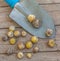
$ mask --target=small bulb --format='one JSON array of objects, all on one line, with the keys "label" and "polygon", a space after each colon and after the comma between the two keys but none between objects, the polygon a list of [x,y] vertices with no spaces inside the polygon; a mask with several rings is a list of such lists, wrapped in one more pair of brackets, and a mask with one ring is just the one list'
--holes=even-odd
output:
[{"label": "small bulb", "polygon": [[41,24],[40,21],[41,20],[36,20],[32,22],[32,24],[35,28],[39,28]]},{"label": "small bulb", "polygon": [[30,14],[28,17],[28,19],[30,23],[34,21],[36,17],[35,16],[35,15]]},{"label": "small bulb", "polygon": [[10,26],[9,29],[9,31],[14,31],[15,30],[15,26]]},{"label": "small bulb", "polygon": [[24,55],[22,52],[19,52],[17,55],[18,58],[21,59],[25,56]]},{"label": "small bulb", "polygon": [[31,59],[32,57],[32,53],[28,53],[26,54],[27,58]]},{"label": "small bulb", "polygon": [[22,31],[22,34],[21,34],[24,38],[27,34],[27,32],[26,31]]},{"label": "small bulb", "polygon": [[13,37],[14,36],[12,31],[9,31],[7,34],[8,37]]},{"label": "small bulb", "polygon": [[2,38],[3,41],[7,41],[8,39],[8,38],[5,34]]},{"label": "small bulb", "polygon": [[26,41],[26,48],[28,49],[32,48],[33,45],[32,42],[28,41],[27,43]]},{"label": "small bulb", "polygon": [[34,53],[36,53],[40,50],[39,49],[38,47],[34,47],[33,50]]},{"label": "small bulb", "polygon": [[15,38],[11,38],[9,42],[10,42],[11,45],[14,45],[16,43],[16,39]]},{"label": "small bulb", "polygon": [[19,42],[18,45],[18,49],[22,50],[23,48],[24,50],[25,46],[22,42]]},{"label": "small bulb", "polygon": [[48,41],[48,46],[53,47],[55,46],[55,41],[51,39],[51,40]]},{"label": "small bulb", "polygon": [[36,36],[32,36],[31,39],[32,43],[37,43],[38,42],[38,38]]},{"label": "small bulb", "polygon": [[14,36],[16,37],[18,37],[22,34],[18,31],[14,31]]},{"label": "small bulb", "polygon": [[46,34],[45,32],[46,36],[50,37],[53,33],[53,30],[51,29],[47,29]]}]

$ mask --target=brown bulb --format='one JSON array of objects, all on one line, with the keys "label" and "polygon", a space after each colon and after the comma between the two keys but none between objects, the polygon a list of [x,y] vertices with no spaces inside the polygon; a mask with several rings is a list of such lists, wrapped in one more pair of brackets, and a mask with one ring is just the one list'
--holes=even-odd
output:
[{"label": "brown bulb", "polygon": [[34,53],[37,53],[39,51],[39,47],[34,47],[33,50]]},{"label": "brown bulb", "polygon": [[53,30],[51,29],[47,29],[45,33],[47,37],[49,37],[53,34]]},{"label": "brown bulb", "polygon": [[35,28],[39,28],[41,24],[40,25],[40,20],[34,20],[32,23],[32,24]]},{"label": "brown bulb", "polygon": [[8,36],[4,35],[2,38],[3,41],[7,41],[8,40]]}]

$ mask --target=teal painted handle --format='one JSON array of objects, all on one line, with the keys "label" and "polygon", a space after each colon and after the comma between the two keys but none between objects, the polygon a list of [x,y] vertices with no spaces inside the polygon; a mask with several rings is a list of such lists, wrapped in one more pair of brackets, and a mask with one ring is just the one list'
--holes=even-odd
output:
[{"label": "teal painted handle", "polygon": [[19,2],[21,0],[5,0],[6,3],[12,8],[14,8],[15,4]]}]

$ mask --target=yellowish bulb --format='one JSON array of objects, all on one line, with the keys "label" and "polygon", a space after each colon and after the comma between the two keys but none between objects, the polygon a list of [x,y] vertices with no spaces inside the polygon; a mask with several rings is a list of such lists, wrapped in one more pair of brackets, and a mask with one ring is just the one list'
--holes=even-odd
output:
[{"label": "yellowish bulb", "polygon": [[24,55],[22,52],[19,52],[17,55],[18,58],[21,59],[25,56]]},{"label": "yellowish bulb", "polygon": [[8,37],[13,37],[14,36],[12,31],[9,31],[7,34]]},{"label": "yellowish bulb", "polygon": [[26,31],[22,31],[21,35],[24,37],[28,34],[27,33]]},{"label": "yellowish bulb", "polygon": [[51,39],[51,40],[48,41],[48,45],[51,47],[54,47],[55,45],[55,41]]},{"label": "yellowish bulb", "polygon": [[32,57],[32,53],[28,53],[26,54],[27,58],[31,59]]},{"label": "yellowish bulb", "polygon": [[31,39],[32,43],[37,43],[38,42],[38,38],[36,36],[32,36]]},{"label": "yellowish bulb", "polygon": [[28,41],[27,43],[26,41],[26,48],[28,49],[32,48],[33,45],[32,42]]},{"label": "yellowish bulb", "polygon": [[15,26],[10,26],[9,29],[9,31],[14,31],[15,30]]},{"label": "yellowish bulb", "polygon": [[11,38],[9,42],[10,42],[11,45],[14,45],[16,43],[16,39],[15,38]]},{"label": "yellowish bulb", "polygon": [[19,37],[21,33],[18,31],[14,31],[14,36]]},{"label": "yellowish bulb", "polygon": [[36,18],[35,15],[30,14],[28,17],[29,22],[33,22],[35,19]]}]

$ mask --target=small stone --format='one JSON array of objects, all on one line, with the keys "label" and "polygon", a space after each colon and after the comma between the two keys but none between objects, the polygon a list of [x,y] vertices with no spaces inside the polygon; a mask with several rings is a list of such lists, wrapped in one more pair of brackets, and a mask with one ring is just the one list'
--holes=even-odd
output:
[{"label": "small stone", "polygon": [[41,24],[40,21],[41,20],[36,20],[32,22],[32,24],[35,28],[39,28]]},{"label": "small stone", "polygon": [[22,52],[19,52],[17,55],[18,58],[21,59],[25,56],[24,55]]},{"label": "small stone", "polygon": [[32,36],[31,39],[32,44],[33,43],[37,43],[38,42],[38,38],[36,36]]},{"label": "small stone", "polygon": [[28,20],[30,23],[34,21],[36,17],[34,17],[36,16],[31,14],[28,16]]},{"label": "small stone", "polygon": [[33,45],[32,42],[28,41],[27,43],[26,41],[26,48],[28,49],[32,48]]},{"label": "small stone", "polygon": [[11,38],[9,42],[10,42],[11,45],[14,45],[16,43],[16,39],[15,38]]},{"label": "small stone", "polygon": [[48,42],[48,46],[50,47],[54,47],[55,45],[55,41],[52,39],[51,38]]},{"label": "small stone", "polygon": [[3,41],[7,41],[8,39],[8,38],[5,34],[2,38]]},{"label": "small stone", "polygon": [[38,47],[34,47],[33,50],[34,53],[36,53],[40,50],[39,49]]},{"label": "small stone", "polygon": [[22,31],[22,34],[21,34],[24,38],[27,34],[27,32],[26,31]]},{"label": "small stone", "polygon": [[15,37],[19,37],[21,35],[20,31],[14,31],[14,35]]},{"label": "small stone", "polygon": [[20,42],[19,42],[17,46],[19,47],[17,48],[21,50],[25,48],[25,47],[24,43]]},{"label": "small stone", "polygon": [[47,29],[46,34],[45,32],[46,36],[50,37],[53,33],[53,30],[51,29]]},{"label": "small stone", "polygon": [[9,29],[9,31],[15,31],[15,26],[10,26]]},{"label": "small stone", "polygon": [[9,31],[7,34],[8,37],[13,37],[14,36],[12,31]]},{"label": "small stone", "polygon": [[27,58],[31,59],[32,57],[32,53],[28,53],[26,54]]}]

